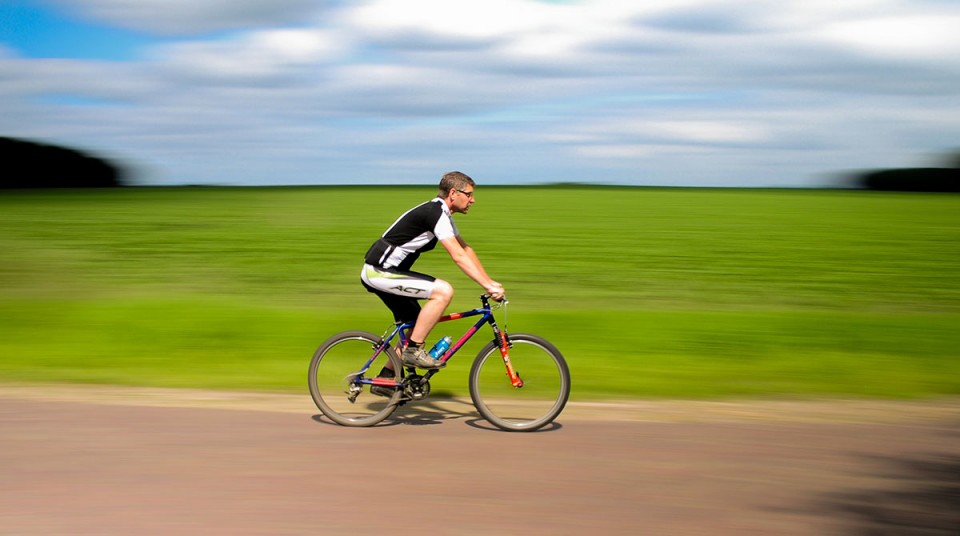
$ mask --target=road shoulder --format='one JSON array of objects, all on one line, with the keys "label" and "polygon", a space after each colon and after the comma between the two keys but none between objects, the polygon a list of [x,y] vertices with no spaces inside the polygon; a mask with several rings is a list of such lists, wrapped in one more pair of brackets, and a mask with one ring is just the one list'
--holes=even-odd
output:
[{"label": "road shoulder", "polygon": [[[960,420],[960,397],[925,400],[824,399],[807,400],[763,399],[707,401],[695,400],[665,400],[569,401],[560,420],[634,421],[647,422],[748,422],[752,421],[797,422],[901,423]],[[68,403],[84,403],[130,406],[195,408],[313,414],[319,413],[308,394],[294,394],[113,386],[0,384],[0,399],[21,399]],[[445,398],[431,398],[429,406],[455,413],[470,414],[474,411],[469,399]],[[415,410],[418,404],[412,404],[401,411]]]}]

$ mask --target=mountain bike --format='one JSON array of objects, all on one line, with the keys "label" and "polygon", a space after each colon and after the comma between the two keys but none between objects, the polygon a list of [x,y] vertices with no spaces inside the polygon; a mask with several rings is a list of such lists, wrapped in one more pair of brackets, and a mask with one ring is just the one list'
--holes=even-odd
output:
[{"label": "mountain bike", "polygon": [[[535,431],[551,423],[562,411],[568,399],[571,386],[569,369],[560,351],[548,341],[535,335],[524,333],[511,334],[500,329],[494,317],[494,310],[502,309],[506,323],[506,299],[492,308],[489,294],[480,295],[481,308],[444,315],[438,323],[480,316],[479,320],[437,359],[445,364],[485,325],[492,327],[493,339],[482,348],[474,360],[469,373],[469,391],[473,404],[481,416],[499,429],[510,431]],[[409,402],[426,399],[430,393],[430,379],[443,369],[431,369],[421,374],[416,368],[403,365],[399,354],[406,345],[413,323],[395,322],[380,336],[364,331],[345,331],[329,337],[315,352],[309,366],[308,385],[313,400],[325,417],[342,426],[364,427],[376,425],[388,417],[399,407]]]}]

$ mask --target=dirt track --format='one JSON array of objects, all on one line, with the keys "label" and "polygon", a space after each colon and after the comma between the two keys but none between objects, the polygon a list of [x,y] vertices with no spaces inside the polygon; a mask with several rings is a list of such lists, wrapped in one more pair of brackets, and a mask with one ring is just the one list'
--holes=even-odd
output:
[{"label": "dirt track", "polygon": [[573,404],[552,430],[525,435],[493,431],[466,403],[454,401],[405,407],[386,425],[371,429],[349,429],[327,423],[307,397],[123,389],[31,388],[0,386],[0,535],[201,534],[205,535],[374,534],[502,535],[506,534],[789,535],[861,534],[869,527],[891,531],[882,534],[960,534],[960,448],[960,400],[931,403],[831,402]]}]

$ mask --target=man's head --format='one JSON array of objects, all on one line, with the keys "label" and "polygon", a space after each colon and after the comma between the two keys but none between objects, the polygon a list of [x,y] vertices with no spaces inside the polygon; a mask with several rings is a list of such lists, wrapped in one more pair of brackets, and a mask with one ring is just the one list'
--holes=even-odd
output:
[{"label": "man's head", "polygon": [[473,192],[476,183],[470,177],[463,173],[456,171],[445,173],[440,182],[439,187],[438,196],[446,201],[452,212],[466,213],[475,200]]}]

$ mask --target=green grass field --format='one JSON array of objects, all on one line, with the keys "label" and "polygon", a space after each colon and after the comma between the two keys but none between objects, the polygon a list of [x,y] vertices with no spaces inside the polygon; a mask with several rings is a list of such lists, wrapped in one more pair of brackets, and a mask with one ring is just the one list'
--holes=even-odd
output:
[{"label": "green grass field", "polygon": [[[477,249],[489,272],[509,289],[508,329],[546,336],[565,353],[574,376],[573,399],[676,397],[927,397],[960,394],[960,196],[848,191],[651,189],[602,187],[481,187],[471,214],[455,219],[464,237]],[[5,192],[0,198],[0,382],[65,382],[306,392],[306,368],[313,350],[328,336],[345,328],[382,332],[392,320],[383,305],[358,284],[360,263],[368,244],[404,210],[436,193],[430,187],[330,187],[257,189],[200,188],[62,192]],[[418,269],[451,280],[459,291],[452,309],[474,308],[481,289],[460,274],[441,248],[420,260]],[[465,395],[468,365],[488,336],[482,332],[434,382],[434,391]],[[435,336],[460,334],[466,323],[440,325]]]}]

